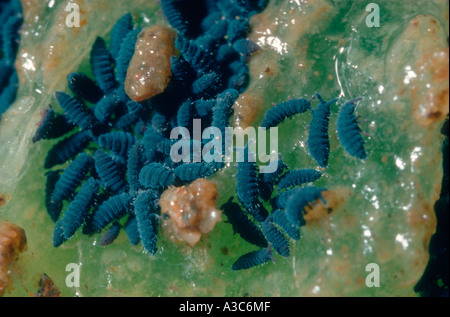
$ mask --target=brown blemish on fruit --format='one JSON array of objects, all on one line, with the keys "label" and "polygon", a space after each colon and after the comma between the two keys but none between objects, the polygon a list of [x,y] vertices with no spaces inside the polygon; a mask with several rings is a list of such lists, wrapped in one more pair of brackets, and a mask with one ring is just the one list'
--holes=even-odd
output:
[{"label": "brown blemish on fruit", "polygon": [[26,235],[24,230],[16,225],[6,221],[0,224],[0,297],[3,296],[11,282],[10,277],[10,267],[13,262],[17,260],[19,254],[26,250],[27,246],[27,240]]},{"label": "brown blemish on fruit", "polygon": [[341,205],[349,198],[351,194],[350,190],[343,188],[339,188],[335,189],[322,192],[322,195],[327,203],[325,205],[320,199],[316,201],[316,204],[311,204],[310,207],[306,207],[304,211],[304,218],[307,223],[311,223],[320,220],[333,214],[338,208]]},{"label": "brown blemish on fruit", "polygon": [[200,240],[202,235],[208,233],[214,228],[215,224],[221,220],[221,211],[216,206],[218,195],[216,184],[206,179],[198,179],[187,186],[175,187],[173,186],[167,189],[161,196],[159,203],[161,208],[162,222],[162,226],[164,234],[168,239],[176,243],[187,243],[192,247]]},{"label": "brown blemish on fruit", "polygon": [[125,90],[127,94],[132,100],[140,102],[148,99],[163,92],[169,83],[172,74],[171,70],[170,57],[176,54],[176,50],[174,44],[175,34],[173,30],[166,27],[155,25],[155,26],[144,28],[139,34],[135,47],[135,51],[129,65],[125,82]]}]

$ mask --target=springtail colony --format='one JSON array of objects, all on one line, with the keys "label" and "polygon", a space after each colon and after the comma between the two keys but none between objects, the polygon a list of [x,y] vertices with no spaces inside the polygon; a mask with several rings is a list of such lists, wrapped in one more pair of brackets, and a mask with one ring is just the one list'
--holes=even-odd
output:
[{"label": "springtail colony", "polygon": [[[262,48],[246,38],[250,17],[264,9],[268,1],[239,1],[229,0],[207,1],[205,17],[196,24],[188,20],[182,9],[188,1],[161,0],[162,11],[170,27],[156,25],[144,28],[135,27],[131,14],[123,15],[113,27],[109,45],[99,36],[94,43],[89,57],[93,78],[81,72],[67,73],[67,84],[71,93],[56,91],[54,95],[63,112],[50,107],[42,111],[42,119],[33,138],[33,142],[58,138],[57,142],[48,152],[45,160],[46,176],[45,201],[49,216],[54,222],[53,243],[56,248],[72,237],[78,230],[87,235],[101,233],[100,246],[112,244],[123,228],[132,246],[141,243],[148,253],[155,255],[158,250],[158,239],[161,229],[169,240],[193,246],[224,217],[238,235],[258,248],[254,251],[243,254],[230,266],[232,270],[248,269],[273,260],[276,255],[290,257],[290,242],[301,239],[300,228],[305,225],[304,212],[313,205],[326,202],[323,193],[328,189],[312,185],[315,181],[323,177],[330,153],[328,129],[332,106],[341,102],[337,99],[325,100],[317,93],[311,92],[310,97],[287,100],[276,105],[267,111],[259,127],[262,131],[278,128],[286,119],[298,120],[303,113],[312,113],[307,144],[311,156],[318,166],[306,166],[302,169],[290,169],[283,161],[281,155],[271,157],[272,169],[251,158],[254,153],[250,144],[243,145],[244,159],[236,163],[236,195],[220,207],[216,206],[221,189],[214,181],[214,175],[227,165],[225,157],[233,147],[225,137],[235,100],[245,91],[249,82],[248,56],[258,53]],[[358,98],[341,105],[337,122],[339,141],[349,154],[359,159],[366,159],[364,144],[354,113]],[[0,79],[0,88],[14,86],[14,75]],[[5,49],[0,66],[6,68],[13,52]],[[9,32],[19,23],[17,19],[6,22],[3,33]],[[207,125],[214,133],[198,133]]]}]

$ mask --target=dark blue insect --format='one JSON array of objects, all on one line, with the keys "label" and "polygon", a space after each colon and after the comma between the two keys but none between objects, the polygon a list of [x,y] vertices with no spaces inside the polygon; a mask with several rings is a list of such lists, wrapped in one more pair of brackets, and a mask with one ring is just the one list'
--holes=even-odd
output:
[{"label": "dark blue insect", "polygon": [[198,95],[203,96],[210,97],[214,95],[218,91],[219,91],[222,85],[220,75],[214,71],[207,73],[197,79],[193,82],[192,89],[193,93],[198,96]]},{"label": "dark blue insect", "polygon": [[[141,116],[143,116],[144,108],[140,103],[131,100],[127,102],[127,105],[128,113],[123,114],[115,123],[115,127],[119,129],[126,129],[140,120]],[[153,115],[152,120],[153,118],[156,115]]]},{"label": "dark blue insect", "polygon": [[61,107],[65,112],[72,123],[80,127],[81,129],[88,130],[92,129],[94,122],[94,118],[90,114],[87,109],[85,105],[80,101],[63,92],[58,91],[54,93],[58,102]]},{"label": "dark blue insect", "polygon": [[134,135],[130,133],[121,131],[115,131],[106,133],[98,137],[98,145],[119,155],[124,155],[128,153],[130,149],[133,145],[135,143],[136,139]]},{"label": "dark blue insect", "polygon": [[161,7],[166,18],[168,22],[173,28],[177,30],[178,33],[183,34],[187,33],[188,29],[188,21],[183,17],[179,7],[176,5],[181,1],[173,0],[161,0]]},{"label": "dark blue insect", "polygon": [[354,114],[356,103],[362,98],[357,98],[348,101],[341,106],[337,120],[337,131],[340,142],[348,153],[353,156],[360,159],[367,159],[367,154],[364,147],[364,140],[360,133],[360,129],[357,122],[356,118]]},{"label": "dark blue insect", "polygon": [[128,238],[131,245],[137,245],[140,241],[140,234],[138,229],[137,220],[135,215],[133,212],[128,218],[126,223],[125,224],[125,230]]},{"label": "dark blue insect", "polygon": [[223,44],[218,48],[217,52],[216,57],[215,57],[217,61],[221,63],[225,63],[228,62],[234,58],[237,53],[234,49],[230,44]]},{"label": "dark blue insect", "polygon": [[313,182],[321,177],[322,173],[313,169],[301,169],[297,170],[291,170],[287,172],[283,175],[278,183],[278,190],[284,189],[304,184]]},{"label": "dark blue insect", "polygon": [[308,146],[311,157],[317,162],[320,167],[326,167],[328,163],[328,158],[330,150],[330,145],[328,135],[328,129],[330,113],[330,106],[338,100],[337,98],[333,99],[330,101],[326,102],[322,99],[320,95],[316,93],[316,96],[319,100],[319,105],[314,109],[313,113],[313,117],[311,121],[310,126],[308,138]]},{"label": "dark blue insect", "polygon": [[184,127],[188,128],[192,126],[193,112],[193,105],[190,99],[187,99],[179,108],[177,114],[177,123],[178,127]]},{"label": "dark blue insect", "polygon": [[241,256],[234,262],[232,266],[232,270],[240,270],[247,269],[269,262],[272,258],[272,256],[270,248],[266,248],[255,251],[252,251]]},{"label": "dark blue insect", "polygon": [[244,55],[250,55],[260,50],[261,48],[259,45],[249,40],[245,39],[238,39],[233,43],[233,47],[239,54]]},{"label": "dark blue insect", "polygon": [[142,168],[139,174],[139,180],[142,186],[146,188],[157,189],[163,189],[168,187],[174,184],[176,179],[175,174],[172,170],[161,164],[153,162],[154,163],[150,163]]},{"label": "dark blue insect", "polygon": [[111,38],[110,42],[109,51],[114,60],[116,60],[119,54],[120,47],[126,36],[132,29],[132,17],[130,13],[127,13],[120,18],[114,25],[111,32]]},{"label": "dark blue insect", "polygon": [[298,192],[303,188],[294,188],[280,193],[274,198],[273,203],[274,208],[279,209],[285,209],[287,205],[287,203],[291,196],[298,194]]},{"label": "dark blue insect", "polygon": [[1,91],[0,98],[0,118],[3,113],[7,110],[14,101],[15,100],[18,88],[18,79],[17,72],[14,71],[9,78],[7,86]]},{"label": "dark blue insect", "polygon": [[116,193],[123,190],[126,184],[125,180],[123,178],[123,174],[120,168],[116,162],[108,155],[100,150],[98,150],[94,153],[95,169],[101,181],[103,186],[114,193]]},{"label": "dark blue insect", "polygon": [[300,188],[296,194],[291,196],[287,201],[286,210],[286,215],[288,220],[294,225],[299,227],[305,224],[305,221],[303,217],[304,209],[312,204],[316,204],[316,200],[321,199],[324,204],[327,204],[322,194],[323,191],[326,191],[326,188],[319,188],[312,186],[307,186],[309,187]]},{"label": "dark blue insect", "polygon": [[264,221],[268,214],[259,199],[259,195],[257,167],[254,162],[239,162],[238,166],[236,191],[239,200],[247,212],[248,212],[258,221]]},{"label": "dark blue insect", "polygon": [[142,139],[141,142],[143,146],[146,160],[148,162],[153,162],[156,160],[157,156],[157,144],[159,144],[163,139],[164,141],[164,136],[159,132],[155,130],[152,126],[148,126],[146,129]]},{"label": "dark blue insect", "polygon": [[138,230],[140,234],[140,238],[145,249],[152,254],[155,254],[157,250],[157,245],[156,247],[159,222],[158,214],[156,214],[157,210],[155,208],[155,202],[158,198],[155,192],[151,190],[141,192],[136,198],[134,205],[134,213],[136,217]]},{"label": "dark blue insect", "polygon": [[46,108],[41,112],[42,120],[38,123],[38,127],[32,139],[33,144],[34,143],[44,139],[53,139],[58,138],[71,131],[75,127],[70,123],[68,122],[66,117],[62,115],[56,114],[54,110],[50,107],[51,108]]},{"label": "dark blue insect", "polygon": [[98,246],[106,246],[111,244],[118,236],[122,227],[120,223],[116,221],[111,225],[111,226],[101,237],[98,244],[100,245]]},{"label": "dark blue insect", "polygon": [[232,225],[234,233],[237,233],[246,241],[262,248],[268,247],[268,243],[264,235],[258,226],[248,218],[244,211],[240,207],[237,203],[232,201],[234,197],[231,197],[226,203],[221,206],[221,209],[227,217],[230,224]]},{"label": "dark blue insect", "polygon": [[83,223],[90,209],[99,190],[99,186],[96,180],[91,176],[82,186],[80,190],[73,199],[64,213],[62,218],[57,225],[57,226],[61,225],[62,230],[65,241],[66,240],[73,236],[75,232]]},{"label": "dark blue insect", "polygon": [[58,180],[55,186],[52,197],[52,202],[58,202],[71,196],[90,170],[91,170],[93,164],[93,160],[91,156],[85,153],[79,154],[65,170]]},{"label": "dark blue insect", "polygon": [[80,131],[62,140],[57,143],[51,148],[47,154],[44,165],[46,169],[52,168],[53,166],[65,163],[69,159],[74,157],[87,147],[90,142],[91,142],[92,138],[88,131]]},{"label": "dark blue insect", "polygon": [[283,230],[288,236],[296,241],[300,239],[300,232],[299,227],[293,224],[287,219],[286,212],[278,209],[279,210],[274,210],[270,215],[267,220],[273,223]]},{"label": "dark blue insect", "polygon": [[290,253],[289,242],[279,230],[274,226],[272,222],[267,219],[260,223],[262,232],[265,236],[271,245],[281,256],[285,257],[289,257]]},{"label": "dark blue insect", "polygon": [[89,231],[95,232],[99,232],[109,224],[115,220],[119,220],[123,217],[130,212],[132,197],[127,193],[122,193],[113,196],[103,202],[95,211],[89,221],[88,226]]},{"label": "dark blue insect", "polygon": [[71,91],[74,95],[87,101],[92,103],[96,103],[102,98],[103,94],[102,90],[98,86],[93,80],[83,73],[79,72],[70,72],[67,77],[68,86]]},{"label": "dark blue insect", "polygon": [[61,213],[63,205],[61,201],[56,202],[52,201],[52,195],[56,184],[60,177],[61,170],[57,170],[55,171],[48,171],[46,174],[47,178],[45,188],[45,205],[48,213],[52,221],[55,222],[57,221]]},{"label": "dark blue insect", "polygon": [[205,99],[199,99],[195,101],[194,102],[194,106],[196,114],[200,117],[205,117],[211,114],[216,103],[216,99],[203,100]]},{"label": "dark blue insect", "polygon": [[106,47],[104,40],[100,37],[97,37],[93,45],[90,55],[90,61],[92,70],[97,83],[102,91],[106,94],[113,93],[116,87],[114,69],[112,65],[112,59],[110,54]]},{"label": "dark blue insect", "polygon": [[96,105],[95,107],[94,114],[95,117],[99,122],[104,123],[108,121],[111,117],[114,112],[121,104],[120,100],[118,100],[114,94],[108,94],[110,95],[105,95]]},{"label": "dark blue insect", "polygon": [[180,165],[173,170],[179,180],[187,182],[191,182],[198,178],[206,178],[214,174],[215,170],[216,172],[214,165],[209,164],[204,162],[194,163],[184,164]]},{"label": "dark blue insect", "polygon": [[128,33],[122,43],[116,60],[115,73],[117,81],[121,84],[125,82],[128,66],[133,56],[138,35],[142,29],[140,28],[136,28],[129,32]]},{"label": "dark blue insect", "polygon": [[228,38],[226,39],[230,42],[233,42],[238,39],[246,36],[249,26],[249,20],[244,18],[240,18],[238,19],[234,19],[229,23],[227,33]]},{"label": "dark blue insect", "polygon": [[127,165],[127,177],[130,193],[134,194],[140,188],[139,175],[142,165],[142,156],[143,156],[141,147],[141,143],[135,143],[131,148],[128,154]]},{"label": "dark blue insect", "polygon": [[208,73],[211,69],[212,60],[210,59],[211,52],[203,49],[198,46],[195,41],[186,38],[182,36],[178,36],[175,41],[175,46],[181,53],[183,57],[191,66],[194,69],[200,74]]},{"label": "dark blue insect", "polygon": [[308,100],[301,98],[298,99],[290,100],[282,102],[278,104],[274,107],[268,110],[265,115],[260,126],[267,128],[274,127],[285,120],[285,119],[290,117],[296,114],[303,113],[310,109],[311,100]]},{"label": "dark blue insect", "polygon": [[159,113],[160,112],[155,112],[152,117],[151,122],[153,129],[160,133],[162,133],[166,132],[169,128],[169,124],[168,117],[163,114]]}]

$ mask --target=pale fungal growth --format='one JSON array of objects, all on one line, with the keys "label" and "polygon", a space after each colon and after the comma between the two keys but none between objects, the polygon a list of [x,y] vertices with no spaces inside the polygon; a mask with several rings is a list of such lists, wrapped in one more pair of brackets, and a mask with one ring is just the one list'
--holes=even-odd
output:
[{"label": "pale fungal growth", "polygon": [[133,100],[139,102],[143,101],[163,92],[169,83],[171,75],[171,68],[170,57],[176,54],[176,50],[174,44],[175,35],[174,31],[166,27],[156,25],[145,28],[139,33],[135,47],[135,51],[128,68],[125,83],[125,90],[128,96]]},{"label": "pale fungal growth", "polygon": [[3,296],[7,288],[10,283],[10,279],[9,277],[11,264],[18,258],[18,254],[26,250],[27,246],[27,239],[24,230],[16,225],[6,221],[0,224],[0,297]]},{"label": "pale fungal growth", "polygon": [[176,243],[187,243],[192,247],[200,240],[202,235],[210,232],[214,228],[215,224],[221,220],[221,211],[216,206],[218,194],[216,184],[208,180],[200,178],[196,180],[187,186],[175,187],[173,186],[167,189],[161,196],[159,203],[161,208],[162,222],[162,226],[165,236],[172,241]]}]

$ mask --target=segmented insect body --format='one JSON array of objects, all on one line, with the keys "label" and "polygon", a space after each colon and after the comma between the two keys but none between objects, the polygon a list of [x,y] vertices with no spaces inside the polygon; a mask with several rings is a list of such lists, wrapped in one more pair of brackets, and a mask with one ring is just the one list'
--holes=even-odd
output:
[{"label": "segmented insect body", "polygon": [[193,113],[193,105],[190,99],[187,99],[179,108],[177,114],[177,123],[179,127],[184,127],[188,128],[192,125]]},{"label": "segmented insect body", "polygon": [[62,200],[71,196],[76,188],[82,181],[90,170],[93,164],[93,160],[91,156],[85,153],[79,154],[65,170],[56,183],[52,196],[52,202],[58,202]]},{"label": "segmented insect body", "polygon": [[162,189],[166,188],[175,183],[175,176],[174,172],[162,164],[153,162],[154,163],[150,163],[142,168],[139,174],[139,180],[142,186],[146,188],[157,189]]},{"label": "segmented insect body", "polygon": [[357,158],[362,159],[367,158],[367,154],[364,147],[364,140],[360,133],[360,129],[354,114],[356,104],[361,98],[357,98],[347,101],[340,109],[339,114],[337,120],[337,129],[338,137],[345,150],[351,155]]},{"label": "segmented insect body", "polygon": [[239,54],[244,55],[250,55],[260,50],[261,48],[259,45],[249,40],[245,39],[238,39],[233,43],[233,47]]},{"label": "segmented insect body", "polygon": [[228,202],[221,206],[221,209],[227,217],[229,221],[233,228],[234,233],[237,233],[246,241],[262,248],[268,247],[268,243],[262,232],[257,225],[248,218],[245,213],[240,207],[238,203],[233,202],[231,197]]},{"label": "segmented insect body", "polygon": [[249,20],[244,18],[240,18],[238,19],[234,19],[229,23],[227,33],[228,37],[227,40],[232,43],[238,39],[246,36],[248,28],[249,28]]},{"label": "segmented insect body", "polygon": [[134,206],[134,213],[136,217],[138,230],[140,234],[140,238],[145,249],[152,254],[155,254],[157,250],[156,244],[157,242],[157,238],[159,221],[158,216],[154,207],[157,196],[152,190],[148,191],[144,191],[138,194],[135,201]]},{"label": "segmented insect body", "polygon": [[282,102],[278,104],[274,107],[268,110],[265,115],[260,126],[267,128],[274,127],[285,120],[285,119],[297,114],[303,113],[310,109],[310,101],[303,98],[297,98],[299,99],[290,100]]},{"label": "segmented insect body", "polygon": [[134,143],[135,143],[136,139],[133,134],[128,132],[118,131],[114,131],[101,135],[98,139],[98,145],[105,149],[110,150],[119,155],[126,155]]},{"label": "segmented insect body", "polygon": [[164,141],[164,136],[153,128],[153,127],[150,126],[146,128],[146,129],[142,139],[141,142],[143,146],[146,159],[147,162],[153,162],[156,160],[157,154],[157,144],[159,144],[163,139]]},{"label": "segmented insect body", "polygon": [[264,209],[259,199],[258,182],[257,167],[254,162],[239,162],[238,165],[237,180],[237,184],[236,189],[238,198],[241,203],[245,209],[247,211],[258,221],[263,221],[267,216],[267,210]]},{"label": "segmented insect body", "polygon": [[122,227],[120,223],[116,221],[111,225],[111,226],[101,237],[99,241],[99,246],[106,246],[112,243],[118,236]]},{"label": "segmented insect body", "polygon": [[316,199],[321,199],[324,204],[327,204],[322,194],[323,191],[326,191],[326,188],[318,188],[313,186],[309,186],[300,189],[296,194],[291,196],[288,201],[286,207],[286,215],[288,220],[293,224],[298,227],[304,225],[305,223],[303,216],[304,209],[312,204],[316,204]]},{"label": "segmented insect body", "polygon": [[116,162],[108,155],[100,150],[98,150],[94,153],[95,169],[98,175],[101,180],[104,187],[110,190],[115,193],[123,190],[126,184],[123,178],[122,172]]},{"label": "segmented insect body", "polygon": [[[128,112],[123,115],[116,121],[115,126],[116,128],[120,129],[124,129],[136,123],[140,119],[142,114],[144,111],[144,107],[139,103],[131,100],[127,102],[127,106]],[[152,118],[152,122],[153,121],[153,117],[155,117],[155,113]]]},{"label": "segmented insect body", "polygon": [[89,222],[88,227],[91,230],[95,232],[99,232],[109,224],[115,220],[119,220],[128,213],[130,212],[131,204],[131,196],[127,193],[122,193],[113,196],[103,202],[95,211]]},{"label": "segmented insect body", "polygon": [[273,258],[270,250],[269,248],[265,248],[256,251],[252,251],[241,256],[234,262],[232,266],[232,270],[238,270],[247,269],[266,263]]},{"label": "segmented insect body", "polygon": [[114,112],[121,104],[121,103],[116,97],[114,94],[108,94],[110,95],[105,95],[96,105],[94,111],[94,115],[96,119],[102,123],[104,123],[108,121]]},{"label": "segmented insect body", "polygon": [[330,111],[330,105],[336,102],[337,98],[327,102],[325,102],[317,93],[316,96],[320,102],[318,106],[314,109],[313,113],[313,117],[310,124],[310,128],[308,138],[308,146],[311,157],[317,162],[320,167],[326,167],[328,163],[328,158],[330,150],[330,147],[328,135],[328,130]]},{"label": "segmented insect body", "polygon": [[211,66],[212,62],[209,56],[211,53],[201,48],[197,45],[195,41],[186,38],[182,36],[178,36],[175,41],[175,47],[181,52],[184,59],[190,64],[193,69],[197,70],[197,73],[201,75],[207,73],[211,70]]},{"label": "segmented insect body", "polygon": [[96,103],[102,98],[103,94],[102,90],[98,86],[93,80],[83,73],[79,72],[70,72],[67,77],[68,86],[72,93],[78,97],[83,99],[89,102]]},{"label": "segmented insect body", "polygon": [[206,178],[214,174],[216,168],[212,165],[204,162],[197,163],[193,163],[185,164],[180,165],[173,170],[178,179],[183,180],[181,181],[189,182],[193,181],[198,178]]},{"label": "segmented insect body", "polygon": [[76,125],[85,130],[89,130],[93,127],[94,123],[94,119],[89,113],[85,105],[80,101],[63,92],[58,91],[54,93],[59,104],[64,110],[70,120]]},{"label": "segmented insect body", "polygon": [[200,77],[194,81],[192,87],[192,91],[195,95],[206,96],[210,97],[220,89],[222,85],[220,75],[217,73],[212,71],[210,72],[205,74]]},{"label": "segmented insect body", "polygon": [[119,83],[122,84],[124,83],[126,78],[128,66],[133,56],[135,50],[135,46],[137,39],[138,34],[141,32],[142,28],[137,28],[127,33],[125,38],[120,46],[120,48],[116,62],[115,70],[116,74],[116,78]]},{"label": "segmented insect body", "polygon": [[179,34],[183,34],[187,33],[188,29],[188,22],[182,15],[180,10],[177,6],[177,1],[175,0],[161,0],[161,7],[166,18],[169,24],[175,29],[176,29]]},{"label": "segmented insect body", "polygon": [[301,169],[297,170],[291,170],[287,172],[283,175],[278,183],[278,190],[285,189],[291,187],[313,182],[321,177],[322,173],[313,169]]},{"label": "segmented insect body", "polygon": [[114,25],[111,31],[111,38],[110,42],[109,51],[114,60],[117,59],[119,53],[120,47],[126,36],[132,29],[132,17],[130,13],[127,13],[120,18]]},{"label": "segmented insect body", "polygon": [[137,220],[135,215],[134,213],[129,216],[125,225],[125,230],[128,238],[131,245],[137,245],[140,241],[140,234],[138,229]]},{"label": "segmented insect body", "polygon": [[233,59],[233,58],[237,53],[234,49],[230,44],[223,44],[221,45],[220,45],[217,51],[216,57],[215,57],[218,62],[221,63],[225,63]]},{"label": "segmented insect body", "polygon": [[63,205],[61,201],[55,202],[52,201],[52,195],[56,184],[60,177],[60,169],[55,171],[50,171],[46,173],[47,178],[45,188],[45,203],[47,211],[52,221],[55,222],[57,221],[61,213]]},{"label": "segmented insect body", "polygon": [[115,77],[114,70],[112,66],[112,60],[109,52],[107,49],[104,41],[101,37],[97,37],[94,43],[91,51],[90,56],[91,67],[95,78],[101,90],[106,94],[113,93],[116,87]]},{"label": "segmented insect body", "polygon": [[75,232],[83,223],[91,207],[95,197],[98,192],[99,188],[98,182],[91,176],[82,186],[80,190],[76,195],[64,213],[63,218],[59,221],[63,231],[64,239],[66,240],[73,236]]},{"label": "segmented insect body", "polygon": [[38,123],[38,127],[32,139],[33,144],[34,143],[44,139],[53,139],[58,138],[71,131],[75,127],[70,123],[69,123],[64,115],[55,114],[54,110],[51,108],[46,108],[41,112],[42,120]]},{"label": "segmented insect body", "polygon": [[293,224],[287,219],[286,212],[278,209],[278,210],[273,211],[268,218],[268,221],[272,222],[283,230],[288,236],[296,241],[300,239],[300,232],[299,227]]},{"label": "segmented insect body", "polygon": [[207,100],[201,99],[195,100],[193,104],[195,109],[196,114],[200,117],[205,117],[212,113],[214,107],[216,103],[216,100],[212,99]]},{"label": "segmented insect body", "polygon": [[279,193],[274,199],[274,204],[275,208],[281,209],[285,209],[287,205],[287,203],[291,196],[298,194],[298,192],[303,188],[295,188]]},{"label": "segmented insect body", "polygon": [[92,139],[88,131],[80,131],[60,141],[51,148],[47,154],[44,165],[46,169],[52,168],[53,166],[65,163],[68,160],[78,154],[85,148],[86,148]]},{"label": "segmented insect body", "polygon": [[141,144],[138,142],[133,145],[130,150],[128,154],[127,165],[127,178],[130,190],[130,193],[134,194],[140,187],[139,177],[139,173],[142,165],[142,159]]},{"label": "segmented insect body", "polygon": [[278,253],[284,257],[289,257],[290,253],[289,242],[279,230],[274,226],[272,222],[267,219],[260,223],[262,232],[265,236],[271,245],[276,251]]}]

